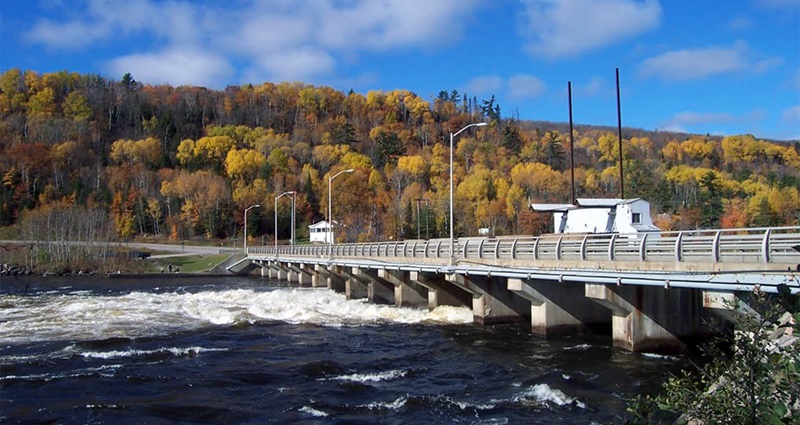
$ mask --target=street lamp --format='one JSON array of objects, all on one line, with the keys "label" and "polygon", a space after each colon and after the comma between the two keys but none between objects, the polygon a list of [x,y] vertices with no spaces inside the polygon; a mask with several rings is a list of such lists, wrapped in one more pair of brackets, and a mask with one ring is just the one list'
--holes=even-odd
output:
[{"label": "street lamp", "polygon": [[248,211],[254,208],[259,208],[261,204],[256,204],[246,208],[244,211],[244,229],[243,233],[244,243],[244,251],[246,255],[247,253],[247,215]]},{"label": "street lamp", "polygon": [[328,223],[330,227],[331,244],[335,243],[333,228],[332,209],[332,180],[341,174],[346,173],[350,173],[354,172],[354,169],[346,169],[348,170],[343,170],[335,174],[329,178],[328,186],[329,190],[328,205]]},{"label": "street lamp", "polygon": [[280,194],[279,196],[275,197],[274,222],[275,234],[275,252],[277,256],[278,227],[277,214],[278,201],[281,197],[286,196],[291,196],[292,202],[291,231],[291,244],[294,245],[294,225],[295,195],[296,191],[288,191]]},{"label": "street lamp", "polygon": [[450,238],[450,262],[453,266],[455,253],[454,248],[454,226],[453,219],[454,221],[453,190],[453,181],[454,177],[453,172],[453,164],[454,138],[461,133],[471,127],[487,126],[487,122],[481,122],[479,123],[473,123],[466,126],[454,133],[450,132],[450,187],[449,200],[450,218],[449,222]]}]

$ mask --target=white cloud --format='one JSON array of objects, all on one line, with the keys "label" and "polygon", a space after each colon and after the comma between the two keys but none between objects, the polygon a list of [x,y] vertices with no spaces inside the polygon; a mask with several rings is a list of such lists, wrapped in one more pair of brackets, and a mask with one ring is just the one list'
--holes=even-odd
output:
[{"label": "white cloud", "polygon": [[502,77],[495,75],[489,75],[485,76],[480,76],[472,79],[465,85],[464,91],[469,94],[486,95],[495,94],[502,90],[505,83]]},{"label": "white cloud", "polygon": [[515,75],[508,80],[508,97],[513,100],[517,100],[538,97],[545,89],[545,85],[542,80],[534,76],[528,75]]},{"label": "white cloud", "polygon": [[661,124],[660,128],[664,130],[686,132],[698,132],[716,134],[725,134],[724,131],[716,130],[712,131],[704,130],[710,127],[752,125],[764,120],[768,114],[762,109],[754,109],[748,113],[737,115],[721,112],[707,112],[703,113],[688,111],[681,112],[676,114]]},{"label": "white cloud", "polygon": [[486,96],[500,94],[502,91],[509,100],[517,100],[533,98],[539,96],[545,91],[546,87],[543,81],[535,76],[522,74],[518,74],[511,77],[507,80],[497,75],[489,75],[476,77],[469,81],[463,89],[464,92],[470,95],[474,94]]},{"label": "white cloud", "polygon": [[189,85],[212,87],[228,78],[233,74],[233,70],[229,63],[223,57],[210,53],[200,51],[180,50],[165,50],[160,52],[141,54],[133,54],[110,60],[106,67],[111,75],[120,76],[130,72],[138,81],[152,84]]},{"label": "white cloud", "polygon": [[[399,48],[430,49],[454,42],[461,37],[470,18],[481,5],[480,0],[276,0],[249,0],[209,3],[179,0],[165,2],[154,0],[87,0],[58,6],[67,18],[61,21],[40,20],[23,38],[29,42],[52,48],[89,49],[100,45],[113,47],[122,52],[120,57],[106,59],[110,69],[117,71],[124,65],[139,80],[145,82],[168,81],[176,84],[176,67],[181,64],[191,69],[181,83],[196,84],[200,81],[218,87],[232,81],[219,79],[230,74],[234,63],[243,70],[237,77],[257,76],[264,80],[308,80],[321,76],[329,76],[336,70],[338,56],[357,62],[359,53],[366,51],[386,51]],[[198,63],[188,63],[193,57]]]},{"label": "white cloud", "polygon": [[753,22],[749,18],[740,15],[735,17],[728,21],[728,28],[732,30],[744,30],[749,29],[753,27]]},{"label": "white cloud", "polygon": [[756,73],[763,72],[782,61],[776,58],[756,59],[744,42],[736,42],[732,47],[721,47],[717,46],[701,48],[676,50],[668,52],[646,59],[640,67],[639,74],[644,77],[659,77],[665,80],[694,80],[716,75],[740,72],[751,70]]},{"label": "white cloud", "polygon": [[476,0],[386,0],[382,1],[364,0],[344,2],[353,6],[337,8],[333,6],[334,1],[320,8],[320,2],[311,0],[308,8],[320,10],[318,18],[320,26],[318,34],[320,44],[339,49],[347,49],[360,48],[374,50],[383,50],[400,47],[411,46],[445,45],[457,40],[463,32],[464,22],[474,11],[480,3]]},{"label": "white cloud", "polygon": [[583,96],[594,96],[610,94],[612,93],[612,86],[604,79],[600,77],[594,76],[584,85],[575,85],[575,92]]},{"label": "white cloud", "polygon": [[783,121],[793,124],[800,124],[800,105],[795,105],[797,106],[790,107],[783,110],[781,117]]},{"label": "white cloud", "polygon": [[689,111],[685,111],[674,115],[672,118],[665,123],[665,127],[676,126],[682,127],[689,126],[711,124],[728,123],[736,121],[736,118],[732,115],[728,113],[698,113]]},{"label": "white cloud", "polygon": [[530,39],[525,49],[533,56],[543,56],[550,59],[575,56],[590,50],[599,49],[656,28],[661,18],[661,8],[657,0],[636,1],[628,0],[525,0],[526,12],[526,21],[523,35]]}]

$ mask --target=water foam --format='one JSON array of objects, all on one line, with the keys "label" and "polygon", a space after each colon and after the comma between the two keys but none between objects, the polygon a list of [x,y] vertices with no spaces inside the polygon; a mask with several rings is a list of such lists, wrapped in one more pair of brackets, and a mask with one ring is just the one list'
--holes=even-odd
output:
[{"label": "water foam", "polygon": [[407,371],[401,370],[391,370],[391,371],[369,374],[356,374],[344,375],[331,378],[329,380],[339,380],[363,383],[372,383],[397,379],[397,378],[401,378],[407,375]]},{"label": "water foam", "polygon": [[166,293],[136,292],[113,296],[70,293],[50,294],[35,296],[0,296],[0,302],[11,306],[4,309],[5,318],[0,323],[0,341],[7,343],[70,340],[95,340],[111,338],[136,338],[210,326],[249,323],[260,321],[282,321],[295,324],[312,324],[324,326],[359,326],[373,324],[460,324],[473,322],[470,308],[440,307],[430,312],[426,310],[373,304],[363,300],[347,300],[345,295],[321,288],[281,288],[270,291],[239,289],[185,293],[174,292]]},{"label": "water foam", "polygon": [[221,349],[198,347],[176,348],[178,347],[165,347],[153,350],[123,350],[125,351],[116,350],[103,352],[91,351],[82,352],[80,355],[87,358],[105,359],[124,358],[137,357],[158,354],[169,353],[177,357],[186,356],[191,356],[206,352],[211,352],[228,351],[228,349]]},{"label": "water foam", "polygon": [[330,416],[325,412],[308,406],[304,406],[298,410],[300,411],[300,412],[308,414],[315,417],[325,417]]},{"label": "water foam", "polygon": [[548,384],[538,384],[530,387],[518,395],[514,397],[513,401],[518,403],[527,404],[533,401],[537,403],[554,404],[561,406],[573,404],[581,408],[586,408],[586,405],[574,398],[568,396],[560,390],[551,388]]}]

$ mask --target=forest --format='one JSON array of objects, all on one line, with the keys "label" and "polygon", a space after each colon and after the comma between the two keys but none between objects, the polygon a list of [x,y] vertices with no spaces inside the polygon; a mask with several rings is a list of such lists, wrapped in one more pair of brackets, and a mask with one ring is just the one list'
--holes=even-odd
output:
[{"label": "forest", "polygon": [[[752,135],[710,136],[623,129],[622,162],[615,128],[580,125],[570,134],[565,124],[522,120],[504,115],[494,98],[480,99],[447,88],[428,99],[407,90],[349,92],[297,82],[248,84],[217,90],[188,86],[151,85],[138,82],[128,73],[118,81],[95,75],[70,72],[41,73],[11,68],[0,76],[0,231],[22,238],[53,237],[53,232],[69,232],[76,239],[126,240],[145,237],[176,241],[206,239],[235,241],[245,235],[255,243],[289,240],[291,201],[278,195],[294,190],[298,240],[309,238],[307,226],[327,217],[329,178],[342,170],[354,169],[335,178],[331,202],[339,242],[359,242],[447,236],[448,232],[450,135],[471,123],[488,122],[487,126],[471,128],[454,139],[454,225],[457,236],[477,236],[479,228],[490,228],[495,235],[546,233],[552,230],[551,218],[528,210],[531,202],[570,202],[573,182],[577,197],[620,197],[620,162],[623,166],[625,198],[642,197],[650,202],[655,223],[663,230],[800,225],[800,143],[760,140]],[[259,204],[248,213],[247,229],[243,229],[245,208]]]}]

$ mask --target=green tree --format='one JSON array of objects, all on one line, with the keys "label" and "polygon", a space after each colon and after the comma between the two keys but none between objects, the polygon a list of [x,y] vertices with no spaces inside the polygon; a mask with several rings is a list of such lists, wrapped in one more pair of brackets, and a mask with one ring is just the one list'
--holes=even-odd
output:
[{"label": "green tree", "polygon": [[397,158],[405,152],[403,145],[397,133],[380,131],[375,138],[376,147],[373,159],[376,168],[380,169],[381,168],[388,163],[397,163]]},{"label": "green tree", "polygon": [[406,205],[405,211],[405,215],[402,227],[402,239],[415,239],[417,235],[416,216],[411,201],[408,201]]},{"label": "green tree", "polygon": [[517,155],[520,153],[522,146],[522,142],[519,134],[519,130],[516,126],[512,125],[508,125],[502,128],[502,146],[506,148],[510,152],[515,155]]},{"label": "green tree", "polygon": [[560,135],[556,132],[548,132],[545,137],[545,145],[546,163],[552,168],[557,171],[564,171],[566,164],[564,147],[563,146]]},{"label": "green tree", "polygon": [[663,393],[653,397],[638,397],[629,409],[633,416],[632,423],[653,423],[661,412],[671,412],[679,417],[677,423],[758,425],[763,424],[800,424],[800,341],[796,337],[800,320],[800,297],[782,284],[776,297],[756,291],[747,301],[749,308],[742,308],[739,301],[729,306],[735,317],[735,330],[703,348],[710,361],[692,371],[685,371],[679,376],[673,376],[663,384]]},{"label": "green tree", "polygon": [[720,184],[718,181],[717,174],[712,171],[710,171],[702,175],[700,182],[699,206],[701,213],[701,220],[700,225],[709,228],[717,228],[719,224],[723,209]]}]

